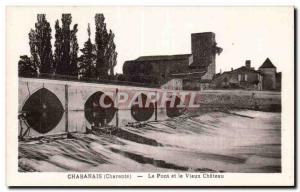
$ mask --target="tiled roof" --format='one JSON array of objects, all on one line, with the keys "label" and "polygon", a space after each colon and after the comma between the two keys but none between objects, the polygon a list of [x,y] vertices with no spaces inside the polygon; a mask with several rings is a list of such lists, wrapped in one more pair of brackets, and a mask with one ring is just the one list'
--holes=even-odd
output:
[{"label": "tiled roof", "polygon": [[151,61],[168,60],[182,60],[187,59],[193,54],[181,54],[179,55],[162,55],[146,56],[142,56],[135,60],[136,61]]},{"label": "tiled roof", "polygon": [[264,62],[259,68],[276,68],[270,60],[268,57]]},{"label": "tiled roof", "polygon": [[174,76],[184,76],[198,74],[204,74],[207,72],[205,71],[193,71],[189,72],[181,73],[173,74],[170,75]]},{"label": "tiled roof", "polygon": [[245,72],[250,72],[257,73],[261,74],[261,72],[256,70],[253,68],[249,68],[245,66],[241,66],[243,67],[240,67],[231,71],[226,71],[221,74],[229,73],[233,73],[238,71]]}]

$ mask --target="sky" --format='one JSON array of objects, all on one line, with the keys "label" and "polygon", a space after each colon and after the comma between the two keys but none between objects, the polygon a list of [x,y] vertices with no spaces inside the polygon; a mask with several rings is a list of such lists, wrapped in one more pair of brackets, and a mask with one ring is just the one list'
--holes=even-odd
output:
[{"label": "sky", "polygon": [[20,55],[29,54],[28,35],[30,29],[34,27],[37,13],[46,13],[46,19],[50,22],[52,30],[52,47],[54,44],[54,31],[55,20],[61,19],[61,13],[72,13],[72,24],[78,24],[78,30],[77,37],[80,49],[88,38],[87,31],[87,26],[90,22],[93,42],[95,30],[94,17],[96,13],[103,13],[106,19],[107,28],[112,30],[115,34],[116,51],[118,52],[117,65],[115,69],[116,73],[122,73],[122,67],[125,60],[134,60],[140,56],[151,55],[161,55],[184,54],[191,53],[191,33],[206,32],[215,32],[217,45],[223,48],[223,52],[216,59],[216,72],[224,71],[239,67],[245,64],[245,60],[251,60],[251,65],[257,69],[268,56],[279,71],[283,71],[284,66],[293,61],[293,8],[283,7],[13,7],[7,9],[7,26],[9,26],[10,34],[16,44],[10,54],[14,62],[18,62]]}]

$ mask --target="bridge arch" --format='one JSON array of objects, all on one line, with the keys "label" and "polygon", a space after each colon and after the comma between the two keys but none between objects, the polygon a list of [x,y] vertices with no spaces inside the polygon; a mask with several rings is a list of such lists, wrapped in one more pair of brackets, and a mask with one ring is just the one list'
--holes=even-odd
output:
[{"label": "bridge arch", "polygon": [[[150,102],[148,107],[146,105],[148,98],[144,93],[140,93],[134,100],[134,102],[131,107],[131,114],[133,118],[137,121],[146,121],[150,119],[153,116],[154,112],[154,106],[153,102]],[[140,102],[141,106],[138,104],[136,104]]]},{"label": "bridge arch", "polygon": [[173,118],[171,117],[176,117],[180,116],[183,112],[184,108],[179,106],[181,102],[181,99],[177,96],[172,96],[173,98],[171,100],[175,97],[175,101],[173,101],[173,104],[170,100],[166,102],[166,113],[168,117]]},{"label": "bridge arch", "polygon": [[[91,124],[97,126],[103,126],[109,124],[113,119],[115,115],[117,109],[116,109],[114,101],[107,95],[101,91],[97,91],[88,98],[84,105],[84,114],[87,121]],[[102,106],[100,101],[101,97],[103,97],[103,101],[105,105],[106,106]]]},{"label": "bridge arch", "polygon": [[45,88],[41,88],[28,97],[28,98],[25,102],[22,108],[21,114],[22,118],[24,118],[30,127],[34,129],[36,131],[41,134],[44,134],[49,132],[57,126],[57,125],[60,121],[63,115],[64,111],[64,109],[61,102],[56,95],[47,89]]}]

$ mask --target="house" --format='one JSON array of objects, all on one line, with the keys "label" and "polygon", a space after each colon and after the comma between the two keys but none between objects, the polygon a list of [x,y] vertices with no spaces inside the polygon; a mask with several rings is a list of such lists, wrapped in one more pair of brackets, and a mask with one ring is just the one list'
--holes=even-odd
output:
[{"label": "house", "polygon": [[251,60],[246,60],[245,66],[243,66],[234,70],[228,71],[221,73],[216,74],[211,82],[210,87],[216,89],[237,89],[260,90],[281,90],[281,72],[277,73],[276,68],[273,64],[268,57],[259,68],[260,69],[256,70],[251,66]]},{"label": "house", "polygon": [[220,89],[229,88],[233,89],[237,88],[244,89],[258,90],[262,90],[262,88],[263,74],[259,71],[255,70],[251,65],[251,61],[247,60],[245,64],[245,66],[243,66],[234,70],[224,72],[221,74],[216,74],[214,78],[211,83],[211,87],[214,88],[222,88]]}]

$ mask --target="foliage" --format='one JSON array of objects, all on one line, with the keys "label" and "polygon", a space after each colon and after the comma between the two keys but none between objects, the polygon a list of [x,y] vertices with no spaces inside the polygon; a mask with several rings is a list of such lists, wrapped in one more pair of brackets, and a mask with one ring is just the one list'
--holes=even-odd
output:
[{"label": "foliage", "polygon": [[54,68],[56,69],[55,72],[59,74],[63,71],[62,66],[63,68],[62,59],[62,40],[63,42],[62,35],[62,30],[59,24],[59,20],[56,20],[55,25],[55,41],[54,48],[55,46],[54,59]]},{"label": "foliage", "polygon": [[78,26],[76,23],[71,31],[70,26],[72,22],[72,18],[71,14],[62,14],[62,27],[59,26],[59,22],[57,19],[55,26],[56,31],[55,52],[55,56],[56,74],[72,76],[77,76],[78,69],[77,68],[77,55],[79,47],[78,46],[76,34],[78,30],[77,28]]},{"label": "foliage", "polygon": [[52,54],[51,35],[51,28],[49,22],[47,22],[45,14],[37,14],[37,21],[35,24],[35,29],[31,29],[28,35],[31,56],[24,55],[20,57],[19,66],[19,72],[20,76],[26,76],[31,77],[41,75],[52,77],[56,74],[56,77],[67,78],[94,79],[114,79],[114,72],[113,70],[117,63],[117,56],[116,47],[114,40],[115,35],[111,30],[107,31],[106,26],[105,19],[103,14],[95,14],[95,20],[96,27],[95,36],[95,44],[92,43],[90,26],[88,24],[88,40],[84,43],[84,47],[80,50],[82,54],[79,58],[78,55],[79,47],[77,38],[78,26],[77,24],[71,26],[72,20],[71,14],[62,14],[61,25],[59,20],[56,20],[55,25],[55,33],[54,54]]},{"label": "foliage", "polygon": [[113,75],[113,68],[116,64],[117,55],[116,50],[115,52],[116,47],[114,43],[114,35],[111,30],[108,34],[106,27],[105,18],[103,14],[96,14],[95,17],[95,22],[96,28],[95,37],[96,59],[96,65],[97,75],[99,79],[101,78],[105,78],[108,76],[108,72],[110,69],[110,75]]},{"label": "foliage", "polygon": [[96,72],[95,63],[96,55],[94,54],[95,50],[95,48],[91,41],[90,37],[91,33],[90,29],[90,25],[88,23],[88,30],[87,28],[88,35],[88,39],[84,44],[84,48],[80,50],[82,53],[82,54],[79,59],[79,75],[80,79],[92,78],[96,78]]},{"label": "foliage", "polygon": [[29,42],[33,65],[37,66],[38,72],[39,73],[51,73],[52,71],[52,67],[53,61],[52,52],[51,37],[52,39],[51,32],[51,28],[49,23],[46,19],[45,14],[38,14],[37,17],[37,23],[35,23],[35,30],[31,29],[30,33],[29,34]]},{"label": "foliage", "polygon": [[37,75],[37,69],[33,62],[27,55],[24,55],[20,56],[20,59],[18,63],[18,72],[19,76],[26,77],[36,77]]},{"label": "foliage", "polygon": [[78,52],[79,48],[77,40],[76,34],[78,31],[78,26],[76,23],[73,27],[72,31],[71,29],[70,46],[70,75],[73,76],[78,76],[78,68],[77,64],[78,60]]},{"label": "foliage", "polygon": [[115,37],[114,33],[110,30],[109,35],[107,47],[107,56],[106,60],[107,59],[110,75],[114,75],[114,71],[113,70],[117,63],[117,57],[116,46],[114,42],[114,37]]}]

